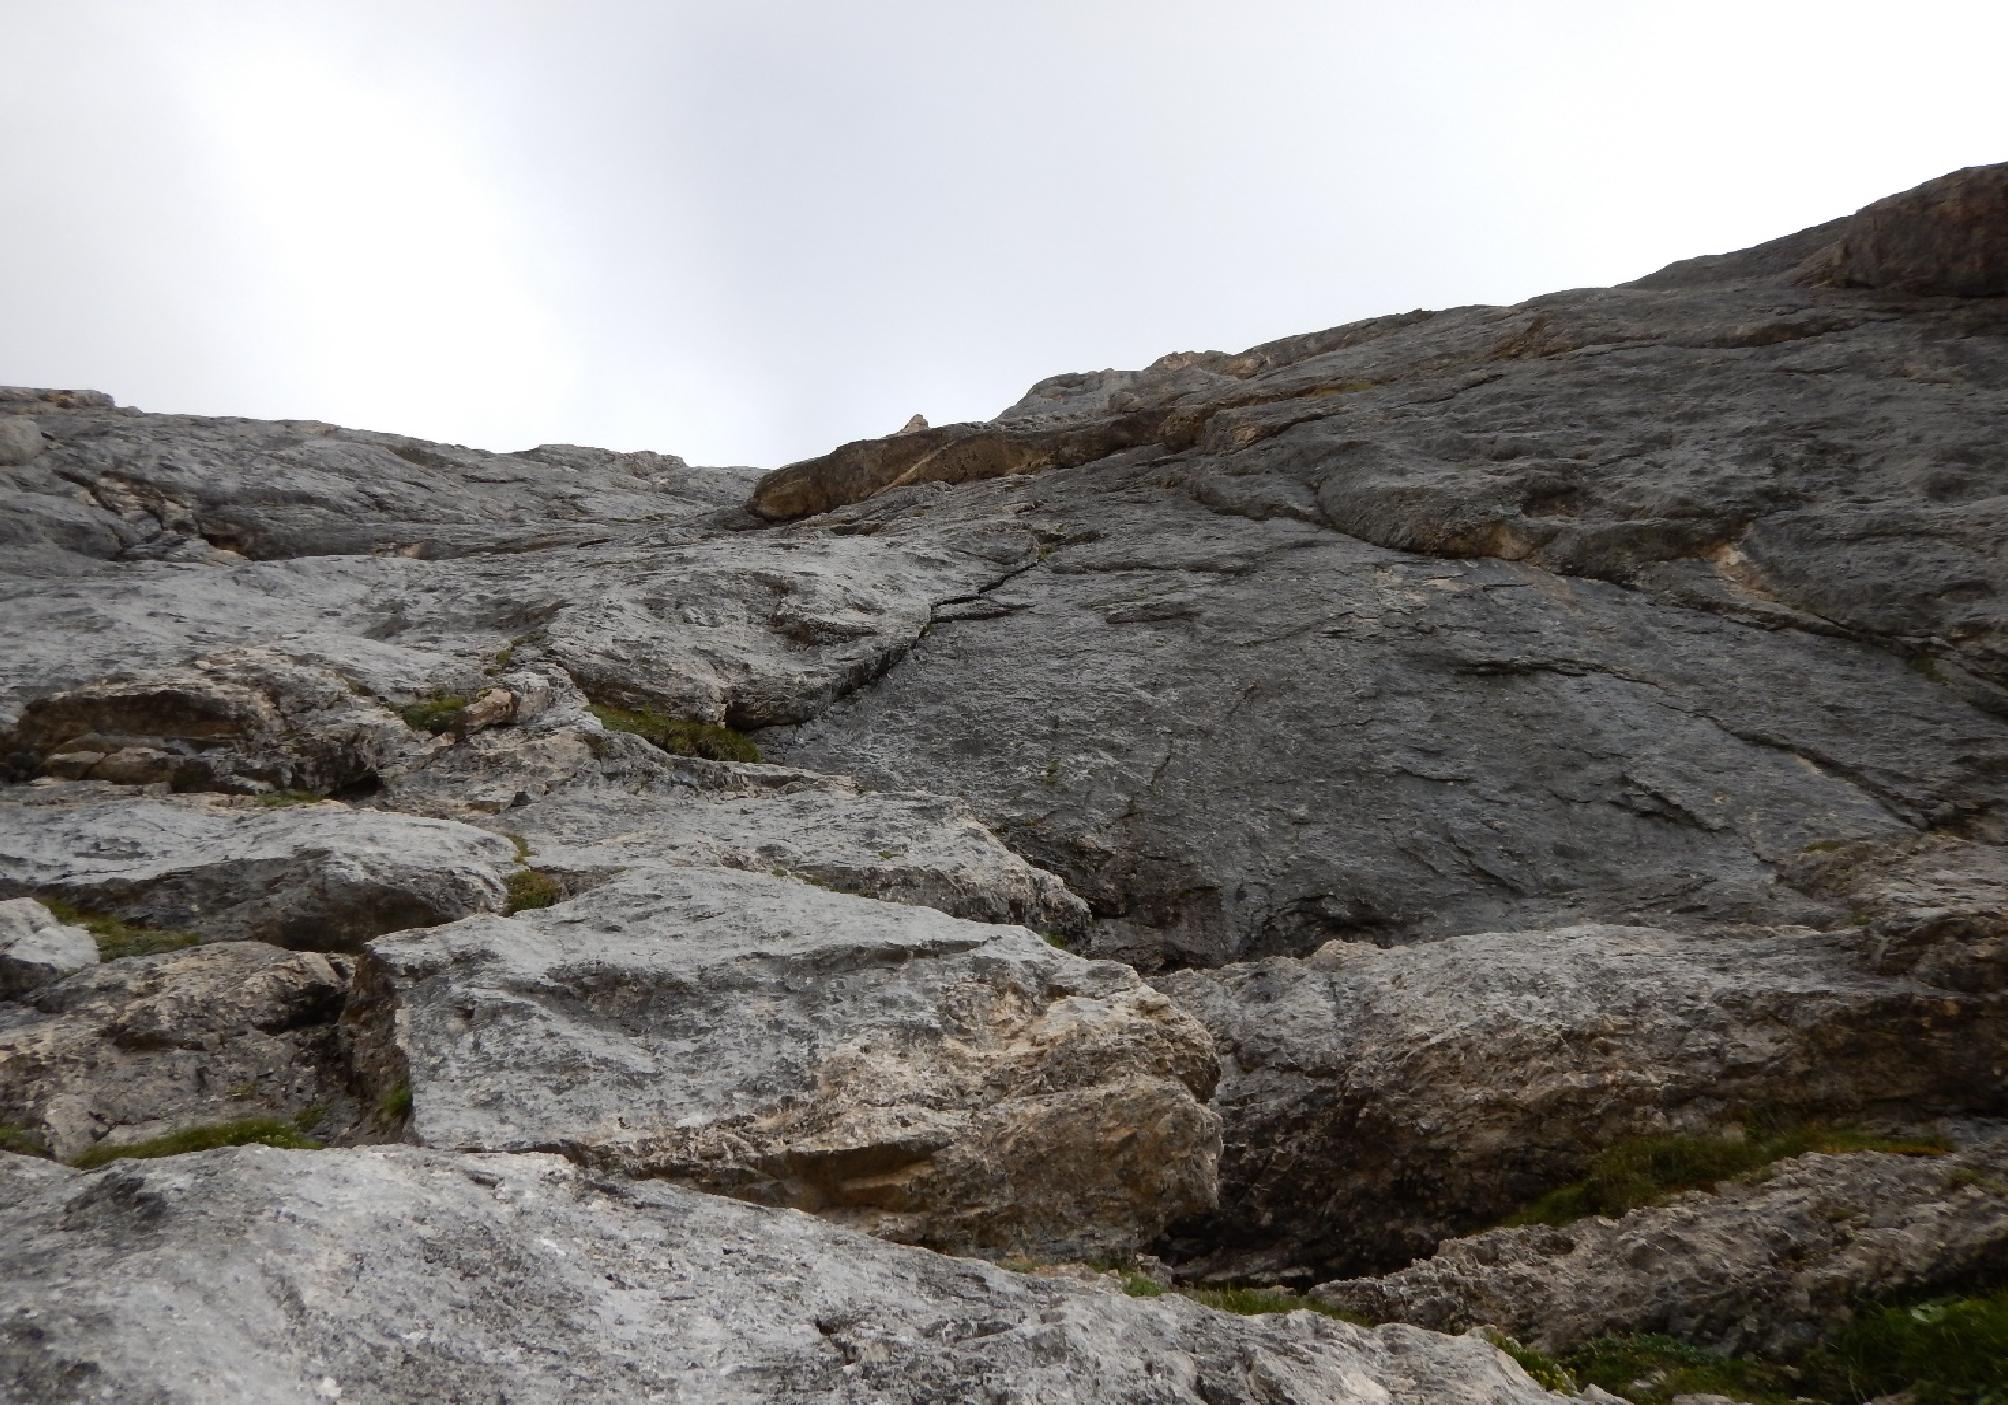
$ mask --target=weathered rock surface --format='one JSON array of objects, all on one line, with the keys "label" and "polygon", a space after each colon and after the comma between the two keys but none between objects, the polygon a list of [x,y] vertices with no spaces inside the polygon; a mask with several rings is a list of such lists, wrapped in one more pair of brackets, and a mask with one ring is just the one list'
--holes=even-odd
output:
[{"label": "weathered rock surface", "polygon": [[38,456],[44,448],[43,438],[34,420],[22,416],[0,415],[0,466],[24,464]]},{"label": "weathered rock surface", "polygon": [[14,767],[69,779],[99,779],[128,784],[165,784],[182,791],[363,791],[377,784],[379,771],[420,745],[409,728],[389,710],[358,695],[353,683],[331,669],[303,666],[270,649],[250,648],[199,658],[187,667],[150,670],[130,679],[108,679],[29,701],[13,732]]},{"label": "weathered rock surface", "polygon": [[24,1129],[56,1157],[69,1159],[107,1138],[120,1145],[176,1131],[255,1117],[295,1117],[318,1105],[339,1123],[346,1097],[335,1023],[347,986],[347,967],[321,953],[294,953],[257,943],[223,943],[104,963],[43,987],[20,1004],[0,1004],[0,1121]]},{"label": "weathered rock surface", "polygon": [[1893,289],[1914,293],[1966,296],[2008,295],[2008,164],[1955,171],[1868,206],[1847,221],[1834,245],[1812,259],[1801,275],[1848,285]]},{"label": "weathered rock surface", "polygon": [[1727,1352],[1795,1356],[1846,1321],[1854,1304],[1869,1298],[1963,1286],[2008,1261],[2008,1140],[1997,1135],[1943,1158],[1864,1153],[1805,1156],[1779,1166],[1759,1182],[1730,1182],[1616,1219],[1594,1218],[1564,1226],[1499,1229],[1447,1244],[1434,1256],[1384,1277],[1336,1281],[1315,1290],[1328,1303],[1366,1316],[1452,1331],[1488,1324],[1542,1350],[1561,1351],[1603,1334],[1661,1332]]},{"label": "weathered rock surface", "polygon": [[97,942],[88,931],[61,922],[41,904],[30,899],[0,900],[0,1000],[19,999],[41,986],[98,963]]},{"label": "weathered rock surface", "polygon": [[1143,1301],[1073,1281],[1021,1275],[865,1238],[798,1214],[733,1203],[660,1183],[601,1182],[554,1157],[450,1155],[399,1148],[309,1154],[248,1147],[63,1177],[31,1162],[0,1253],[0,1379],[46,1405],[119,1397],[162,1402],[436,1402],[839,1402],[903,1405],[969,1400],[1052,1405],[1529,1405],[1553,1399],[1487,1343],[1396,1326],[1369,1331],[1306,1313],[1246,1320],[1172,1297]]},{"label": "weathered rock surface", "polygon": [[1219,1123],[1203,1105],[1216,1071],[1205,1033],[1126,969],[1067,956],[1021,928],[967,923],[919,908],[873,902],[762,874],[639,868],[555,908],[377,940],[363,955],[350,1014],[368,1087],[410,1089],[409,1137],[428,1146],[481,1150],[564,1150],[592,1164],[683,1180],[770,1203],[801,1206],[890,1236],[949,1249],[1095,1258],[1133,1251],[1171,1218],[1212,1204]]},{"label": "weathered rock surface", "polygon": [[1194,1271],[1258,1277],[1387,1269],[1432,1250],[1442,1237],[1494,1221],[1583,1172],[1593,1152],[1630,1134],[1711,1128],[1763,1107],[1817,1117],[1918,1117],[2008,1110],[2008,1019],[1999,997],[1959,993],[1867,970],[1860,933],[1734,931],[1681,933],[1634,927],[1586,926],[1548,931],[1474,934],[1392,951],[1336,942],[1306,960],[1284,958],[1160,977],[1157,984],[1206,1024],[1220,1049],[1224,1073],[1214,1103],[1227,1125],[1219,1214],[1180,1233]]},{"label": "weathered rock surface", "polygon": [[448,821],[356,810],[337,803],[265,807],[187,797],[108,795],[96,788],[72,804],[65,787],[31,787],[24,796],[0,799],[0,895],[43,894],[153,927],[191,931],[209,940],[258,940],[308,950],[352,950],[371,937],[408,927],[429,926],[504,906],[503,876],[517,864],[513,847],[498,836]]}]

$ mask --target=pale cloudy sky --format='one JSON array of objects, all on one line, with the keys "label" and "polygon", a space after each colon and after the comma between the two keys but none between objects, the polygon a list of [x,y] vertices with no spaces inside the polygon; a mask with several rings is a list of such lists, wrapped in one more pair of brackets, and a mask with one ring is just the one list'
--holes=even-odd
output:
[{"label": "pale cloudy sky", "polygon": [[1036,379],[1065,370],[1140,365],[1172,349],[1226,348],[1410,307],[1500,301],[1636,276],[1677,257],[1734,248],[1815,223],[1955,167],[2008,159],[2008,5],[1999,0],[1639,2],[1623,0],[711,0],[1,0],[0,383],[94,386],[150,410],[310,417],[502,449],[559,440],[680,453],[697,462],[773,465],[895,428],[916,410],[938,423],[993,415]]}]

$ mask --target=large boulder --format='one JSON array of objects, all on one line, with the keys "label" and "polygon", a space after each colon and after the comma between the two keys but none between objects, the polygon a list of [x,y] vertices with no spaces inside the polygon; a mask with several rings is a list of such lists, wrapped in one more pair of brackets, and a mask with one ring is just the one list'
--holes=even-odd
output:
[{"label": "large boulder", "polygon": [[339,803],[268,806],[188,797],[131,796],[111,799],[96,791],[73,803],[57,788],[34,790],[24,801],[0,804],[0,894],[56,896],[80,908],[213,940],[258,940],[301,949],[350,950],[381,933],[444,922],[505,906],[504,878],[517,864],[509,841],[459,823],[349,808]]},{"label": "large boulder", "polygon": [[1489,1343],[1396,1326],[1369,1331],[1305,1312],[1253,1319],[1217,1313],[1178,1297],[1132,1300],[1102,1283],[1029,1276],[868,1239],[799,1214],[734,1203],[658,1182],[607,1183],[550,1156],[456,1155],[397,1148],[321,1153],[243,1148],[63,1177],[0,1155],[0,1184],[19,1187],[0,1246],[0,1388],[47,1405],[79,1405],[112,1397],[177,1405],[323,1405],[332,1399],[399,1405],[508,1400],[516,1405],[623,1405],[647,1399],[745,1405],[797,1402],[892,1405],[1014,1401],[1034,1405],[1535,1405],[1552,1399]]},{"label": "large boulder", "polygon": [[636,868],[558,907],[375,941],[362,959],[350,1013],[366,1086],[409,1101],[408,1137],[427,1146],[486,1150],[564,1150],[588,1163],[814,1210],[889,1236],[955,1251],[1108,1258],[1134,1251],[1171,1218],[1212,1204],[1219,1123],[1203,1105],[1215,1074],[1211,1047],[1200,1027],[1120,965],[1079,961],[1020,927],[981,925],[758,873]]},{"label": "large boulder", "polygon": [[1281,959],[1161,976],[1157,983],[1212,1030],[1224,1069],[1214,1104],[1227,1126],[1220,1212],[1180,1233],[1194,1270],[1242,1276],[1386,1270],[1432,1250],[1441,1238],[1495,1221],[1583,1171],[1597,1150],[1631,1135],[1721,1127],[1755,1111],[1903,1119],[2008,1109],[2008,1023],[2000,996],[1955,992],[1867,970],[1860,933],[1733,931],[1687,934],[1639,927],[1584,926],[1541,932],[1481,933],[1395,950],[1335,942],[1306,960]]},{"label": "large boulder", "polygon": [[0,414],[0,467],[24,464],[40,455],[44,448],[44,439],[34,419],[12,414]]},{"label": "large boulder", "polygon": [[44,985],[97,963],[99,956],[96,940],[88,930],[61,922],[42,904],[28,898],[0,901],[0,1000],[18,999]]},{"label": "large boulder", "polygon": [[347,986],[347,966],[320,953],[294,953],[257,943],[222,943],[103,964],[42,987],[22,1005],[0,1007],[0,1122],[18,1128],[52,1155],[68,1159],[99,1144],[126,1144],[189,1129],[251,1119],[333,1115],[346,1098],[336,1023]]},{"label": "large boulder", "polygon": [[1451,1332],[1488,1324],[1544,1351],[1563,1351],[1601,1335],[1659,1332],[1727,1352],[1793,1356],[1828,1334],[1864,1299],[1921,1294],[1974,1281],[2008,1258],[2008,1139],[1995,1131],[1956,1155],[1911,1157],[1872,1152],[1804,1156],[1777,1167],[1760,1180],[1728,1183],[1614,1219],[1590,1218],[1566,1225],[1500,1229],[1448,1243],[1432,1257],[1385,1276],[1334,1281],[1315,1290],[1324,1301],[1375,1320],[1397,1320]]}]

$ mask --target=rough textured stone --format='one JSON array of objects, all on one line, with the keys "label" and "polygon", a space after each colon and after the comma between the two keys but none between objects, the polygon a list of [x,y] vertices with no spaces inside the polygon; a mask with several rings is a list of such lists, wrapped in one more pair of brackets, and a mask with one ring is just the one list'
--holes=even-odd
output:
[{"label": "rough textured stone", "polygon": [[34,420],[18,415],[0,414],[0,467],[24,464],[37,457],[44,449],[43,438]]},{"label": "rough textured stone", "polygon": [[1728,1352],[1794,1356],[1846,1321],[1854,1304],[1867,1298],[1959,1287],[1992,1269],[2008,1254],[2008,1141],[1996,1132],[1957,1154],[1939,1158],[1863,1153],[1806,1156],[1779,1166],[1760,1181],[1728,1183],[1615,1219],[1593,1218],[1565,1226],[1501,1229],[1446,1244],[1436,1255],[1387,1276],[1327,1283],[1316,1294],[1340,1308],[1368,1316],[1452,1331],[1486,1323],[1544,1351],[1563,1350],[1602,1334],[1659,1332]]},{"label": "rough textured stone", "polygon": [[1396,1326],[1369,1331],[1306,1313],[1249,1319],[1213,1312],[1176,1297],[1135,1301],[1098,1285],[1020,1274],[863,1238],[799,1214],[743,1205],[658,1183],[600,1183],[553,1157],[448,1155],[400,1149],[305,1154],[249,1148],[118,1167],[64,1180],[35,1171],[0,1243],[0,1378],[46,1405],[116,1397],[172,1405],[233,1401],[311,1405],[335,1398],[393,1405],[456,1401],[625,1405],[641,1400],[925,1405],[964,1400],[1050,1405],[1531,1405],[1553,1399],[1487,1343]]},{"label": "rough textured stone", "polygon": [[1982,296],[2008,294],[2008,164],[1961,169],[1869,205],[1846,222],[1835,245],[1811,259],[1804,276],[1845,284],[1927,294]]},{"label": "rough textured stone", "polygon": [[64,787],[46,787],[0,801],[0,895],[44,894],[153,927],[191,931],[208,940],[259,940],[302,949],[345,951],[380,933],[443,922],[504,906],[503,876],[516,865],[513,847],[497,836],[452,822],[355,810],[335,802],[267,808],[252,802],[128,795],[110,799],[97,789],[73,804]]},{"label": "rough textured stone", "polygon": [[1157,983],[1209,1027],[1222,1054],[1223,1076],[1214,1103],[1227,1124],[1220,1212],[1179,1234],[1195,1271],[1259,1277],[1385,1269],[1430,1251],[1443,1236],[1494,1221],[1583,1172],[1595,1151],[1630,1134],[1715,1128],[1755,1109],[1788,1109],[1813,1117],[1881,1116],[1905,1121],[1935,1114],[2008,1111],[2008,1020],[1999,997],[1958,994],[1867,970],[1859,934],[1741,931],[1695,934],[1589,925],[1543,932],[1473,934],[1391,951],[1335,942],[1305,961],[1285,958],[1161,977]]},{"label": "rough textured stone", "polygon": [[101,681],[30,701],[13,732],[17,765],[71,779],[103,779],[126,784],[162,783],[181,790],[333,792],[367,790],[400,753],[418,748],[418,739],[391,711],[358,696],[350,682],[331,670],[298,665],[272,649],[250,648],[199,658],[189,667],[152,670],[137,678]]},{"label": "rough textured stone", "polygon": [[317,1105],[338,1125],[346,1115],[335,1022],[347,987],[347,966],[320,953],[293,953],[256,943],[221,943],[113,962],[85,970],[35,991],[22,1005],[0,1005],[0,1121],[27,1129],[56,1157],[70,1158],[103,1140],[126,1144],[183,1129],[263,1116],[292,1118]]},{"label": "rough textured stone", "polygon": [[39,903],[29,899],[0,900],[0,1000],[17,999],[55,980],[98,963],[97,942],[88,931],[61,922]]},{"label": "rough textured stone", "polygon": [[564,1150],[594,1164],[677,1178],[772,1203],[802,1206],[890,1236],[950,1249],[1095,1257],[1133,1251],[1170,1217],[1212,1204],[1219,1124],[1202,1105],[1216,1072],[1205,1033],[1125,968],[1068,957],[1021,928],[967,923],[926,910],[869,901],[762,874],[639,868],[559,907],[506,919],[478,919],[373,943],[362,960],[352,1009],[363,1075],[374,1089],[410,1088],[410,1137],[428,1146],[492,1150]]}]

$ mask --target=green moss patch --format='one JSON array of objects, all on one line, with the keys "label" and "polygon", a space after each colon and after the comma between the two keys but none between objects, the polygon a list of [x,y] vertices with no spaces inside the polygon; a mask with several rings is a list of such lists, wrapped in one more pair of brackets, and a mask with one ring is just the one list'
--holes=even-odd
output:
[{"label": "green moss patch", "polygon": [[549,907],[565,898],[564,888],[551,876],[537,869],[525,867],[510,873],[504,882],[507,901],[506,911],[510,914]]},{"label": "green moss patch", "polygon": [[1841,1153],[1871,1151],[1910,1155],[1941,1155],[1952,1148],[1937,1138],[1890,1138],[1849,1128],[1808,1124],[1766,1129],[1746,1128],[1743,1136],[1664,1135],[1633,1138],[1614,1144],[1596,1155],[1585,1178],[1549,1192],[1503,1222],[1508,1225],[1563,1224],[1592,1215],[1620,1216],[1631,1210],[1655,1204],[1684,1191],[1710,1188],[1719,1182],[1753,1174],[1778,1161],[1812,1152]]},{"label": "green moss patch", "polygon": [[317,1149],[323,1144],[302,1134],[294,1123],[270,1118],[253,1118],[218,1124],[190,1128],[142,1142],[120,1145],[99,1144],[81,1154],[71,1163],[82,1170],[97,1167],[119,1159],[150,1159],[217,1148],[256,1144],[292,1149]]},{"label": "green moss patch", "polygon": [[408,1080],[400,1080],[378,1102],[376,1112],[380,1120],[389,1123],[401,1121],[409,1116],[413,1107],[413,1095]]},{"label": "green moss patch", "polygon": [[1918,1405],[2008,1405],[2008,1288],[1985,1295],[1936,1299],[1910,1305],[1866,1309],[1831,1338],[1805,1362],[1805,1373],[1822,1398],[1852,1402],[1907,1391]]},{"label": "green moss patch", "polygon": [[95,938],[101,960],[107,961],[182,949],[199,943],[201,939],[196,933],[147,927],[112,916],[90,912],[58,899],[43,897],[38,900],[61,922],[88,930]]},{"label": "green moss patch", "polygon": [[316,792],[297,790],[282,790],[259,794],[254,798],[260,806],[268,808],[283,808],[300,805],[317,803],[326,797]]},{"label": "green moss patch", "polygon": [[405,724],[412,729],[437,734],[446,733],[454,728],[469,701],[462,695],[435,693],[400,708],[400,715]]},{"label": "green moss patch", "polygon": [[[1572,1392],[1593,1385],[1643,1405],[1662,1405],[1683,1394],[1714,1394],[1758,1405],[1786,1405],[1804,1390],[1787,1368],[1714,1353],[1662,1335],[1641,1334],[1599,1337],[1553,1359],[1523,1348],[1501,1344],[1541,1385]],[[1527,1357],[1561,1372],[1571,1383],[1565,1386],[1553,1385],[1523,1360]]]},{"label": "green moss patch", "polygon": [[651,709],[631,710],[595,704],[590,711],[608,728],[640,736],[669,753],[721,761],[756,763],[762,759],[757,745],[742,733],[723,725],[671,718]]},{"label": "green moss patch", "polygon": [[49,1154],[48,1149],[39,1136],[28,1128],[9,1123],[0,1123],[0,1151],[46,1158]]}]

